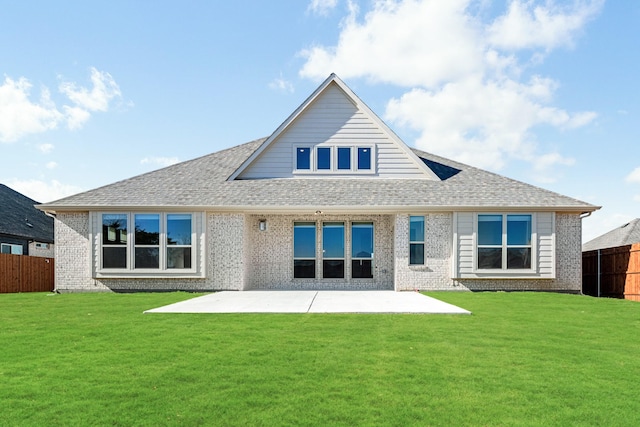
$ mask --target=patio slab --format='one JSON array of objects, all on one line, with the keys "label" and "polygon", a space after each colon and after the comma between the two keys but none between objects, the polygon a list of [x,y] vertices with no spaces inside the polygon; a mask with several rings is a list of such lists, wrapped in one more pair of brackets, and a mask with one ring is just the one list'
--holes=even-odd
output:
[{"label": "patio slab", "polygon": [[145,311],[145,313],[405,313],[428,314],[472,314],[469,311],[416,292],[370,291],[259,291],[226,291],[218,292],[157,308]]}]

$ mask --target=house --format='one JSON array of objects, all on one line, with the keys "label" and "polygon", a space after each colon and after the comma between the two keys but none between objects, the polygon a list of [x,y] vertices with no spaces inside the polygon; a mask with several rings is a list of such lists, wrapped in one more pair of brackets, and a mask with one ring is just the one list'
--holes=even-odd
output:
[{"label": "house", "polygon": [[56,216],[56,286],[58,291],[211,290],[282,289],[497,290],[537,290],[581,292],[581,218],[599,207],[409,147],[335,75],[330,75],[269,137],[251,142],[39,206],[41,210]]},{"label": "house", "polygon": [[582,246],[583,254],[583,293],[591,296],[621,298],[640,301],[640,217],[629,222],[587,242]]},{"label": "house", "polygon": [[43,212],[35,208],[37,202],[0,183],[0,253],[8,254],[27,255],[43,257],[53,257],[54,251],[54,219]]}]

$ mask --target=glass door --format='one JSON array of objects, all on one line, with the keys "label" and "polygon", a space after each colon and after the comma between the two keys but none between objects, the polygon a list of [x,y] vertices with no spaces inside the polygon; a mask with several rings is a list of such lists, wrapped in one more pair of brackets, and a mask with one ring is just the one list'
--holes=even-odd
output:
[{"label": "glass door", "polygon": [[351,266],[352,278],[373,278],[374,233],[373,222],[354,222],[351,226],[352,247]]}]

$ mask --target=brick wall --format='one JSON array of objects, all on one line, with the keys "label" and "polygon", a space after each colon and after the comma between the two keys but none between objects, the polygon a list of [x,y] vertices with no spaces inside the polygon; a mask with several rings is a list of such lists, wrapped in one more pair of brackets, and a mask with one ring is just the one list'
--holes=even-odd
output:
[{"label": "brick wall", "polygon": [[[393,289],[393,224],[392,217],[387,215],[247,215],[247,228],[248,260],[247,267],[248,288],[257,289]],[[293,279],[293,224],[298,221],[317,223],[316,246],[316,253],[322,253],[322,221],[337,221],[345,223],[345,279],[322,279],[321,262],[316,262],[316,279]],[[350,225],[352,221],[361,222],[374,222],[374,274],[372,279],[351,279],[350,262],[351,240]],[[260,220],[267,220],[267,231],[259,231],[258,224]]]}]

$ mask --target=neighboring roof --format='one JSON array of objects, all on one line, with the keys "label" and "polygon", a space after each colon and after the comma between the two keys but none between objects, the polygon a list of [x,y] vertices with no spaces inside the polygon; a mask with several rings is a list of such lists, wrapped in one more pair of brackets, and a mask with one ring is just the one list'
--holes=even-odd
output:
[{"label": "neighboring roof", "polygon": [[4,234],[41,242],[46,243],[52,243],[54,240],[54,228],[53,219],[34,207],[37,202],[0,183],[0,234]]},{"label": "neighboring roof", "polygon": [[636,218],[636,219],[589,241],[582,245],[582,250],[583,252],[601,249],[611,248],[630,245],[637,243],[640,243],[640,218]]},{"label": "neighboring roof", "polygon": [[582,212],[592,212],[599,207],[537,187],[414,149],[413,153],[425,163],[440,179],[432,180],[371,178],[367,179],[314,179],[282,178],[228,181],[229,177],[267,140],[261,139],[194,159],[39,206],[44,211],[58,211],[155,208],[169,210],[192,209],[231,211],[275,212],[279,211],[300,212],[320,210],[326,212],[366,211],[371,212],[443,210],[544,210]]}]

